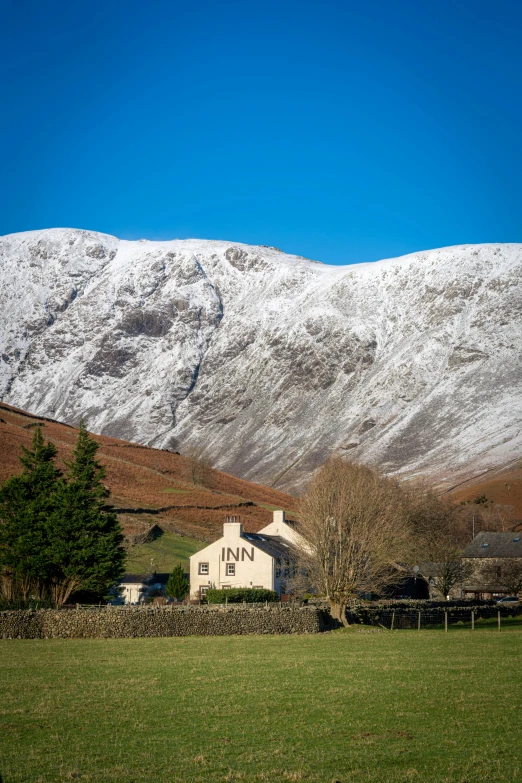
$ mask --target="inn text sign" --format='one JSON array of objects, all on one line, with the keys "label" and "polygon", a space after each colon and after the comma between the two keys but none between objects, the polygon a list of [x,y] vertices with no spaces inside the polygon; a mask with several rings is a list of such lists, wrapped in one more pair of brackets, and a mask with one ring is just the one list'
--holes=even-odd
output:
[{"label": "inn text sign", "polygon": [[254,549],[252,546],[249,553],[248,548],[242,547],[240,553],[240,549],[238,546],[236,549],[223,547],[222,550],[222,560],[223,562],[232,560],[239,561],[239,560],[244,561],[247,557],[250,561],[254,561]]}]

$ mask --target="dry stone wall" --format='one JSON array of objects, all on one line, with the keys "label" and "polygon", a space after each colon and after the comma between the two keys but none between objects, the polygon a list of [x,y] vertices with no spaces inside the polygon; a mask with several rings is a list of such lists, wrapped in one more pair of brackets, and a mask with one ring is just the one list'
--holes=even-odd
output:
[{"label": "dry stone wall", "polygon": [[61,638],[119,638],[148,637],[265,634],[318,633],[328,628],[328,617],[324,611],[314,607],[297,608],[271,604],[267,606],[251,608],[235,607],[110,607],[69,610],[25,610],[0,612],[0,639]]}]

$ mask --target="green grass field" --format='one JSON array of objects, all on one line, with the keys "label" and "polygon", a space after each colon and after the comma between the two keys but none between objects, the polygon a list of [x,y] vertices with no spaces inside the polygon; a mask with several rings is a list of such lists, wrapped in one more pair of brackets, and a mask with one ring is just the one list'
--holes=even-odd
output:
[{"label": "green grass field", "polygon": [[95,781],[99,783],[285,782],[299,780],[320,783],[371,781],[375,783],[493,783],[522,781],[522,749],[520,740],[522,632],[513,630],[495,634],[489,630],[362,633],[352,629],[314,636],[76,640],[0,641],[1,682],[0,691],[0,769],[4,783],[71,781]]},{"label": "green grass field", "polygon": [[208,545],[204,542],[168,532],[164,532],[160,537],[149,543],[133,546],[129,551],[125,567],[126,573],[146,573],[151,571],[151,559],[154,563],[153,568],[158,572],[171,572],[175,566],[180,564],[189,571],[189,556]]}]

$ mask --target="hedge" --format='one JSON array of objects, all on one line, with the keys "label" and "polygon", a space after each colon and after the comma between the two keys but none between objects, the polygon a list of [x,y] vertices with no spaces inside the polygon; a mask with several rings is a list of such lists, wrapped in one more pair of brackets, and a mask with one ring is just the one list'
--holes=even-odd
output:
[{"label": "hedge", "polygon": [[32,610],[43,609],[52,609],[56,608],[54,603],[49,599],[30,599],[26,600],[20,599],[9,601],[1,599],[0,602],[0,611]]},{"label": "hedge", "polygon": [[279,601],[279,597],[276,592],[268,589],[250,588],[231,588],[229,589],[209,589],[206,594],[206,598],[209,604],[244,603],[255,603],[274,602]]}]

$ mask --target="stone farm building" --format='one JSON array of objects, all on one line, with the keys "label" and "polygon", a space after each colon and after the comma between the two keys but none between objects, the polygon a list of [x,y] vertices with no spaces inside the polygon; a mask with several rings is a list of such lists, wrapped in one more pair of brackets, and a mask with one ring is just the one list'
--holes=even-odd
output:
[{"label": "stone farm building", "polygon": [[281,595],[285,577],[292,568],[293,548],[298,545],[299,537],[291,523],[287,522],[283,511],[279,510],[273,512],[273,521],[257,533],[244,532],[240,521],[235,517],[228,517],[223,529],[223,537],[190,557],[190,586],[191,598],[196,599],[203,597],[209,588],[226,589],[236,587],[247,587],[271,589]]},{"label": "stone farm building", "polygon": [[507,569],[515,570],[522,574],[522,532],[479,532],[463,553],[462,558],[463,562],[473,565],[473,575],[464,582],[463,589],[464,597],[471,598],[491,599],[507,595],[512,592],[506,586],[505,581]]}]

